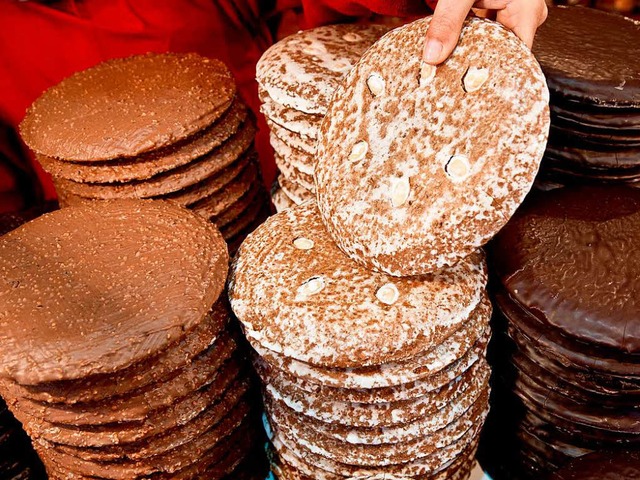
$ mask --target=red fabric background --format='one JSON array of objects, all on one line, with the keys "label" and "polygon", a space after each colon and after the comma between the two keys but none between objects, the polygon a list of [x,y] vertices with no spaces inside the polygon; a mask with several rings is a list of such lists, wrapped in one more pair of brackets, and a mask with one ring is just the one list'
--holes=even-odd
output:
[{"label": "red fabric background", "polygon": [[[259,106],[255,81],[255,65],[263,51],[273,43],[273,34],[282,13],[287,11],[302,12],[300,26],[311,27],[368,15],[373,12],[378,14],[400,16],[424,14],[428,11],[424,2],[407,0],[324,0],[247,0],[241,1],[185,0],[65,0],[54,2],[3,0],[0,6],[0,125],[16,128],[28,107],[43,91],[75,72],[92,66],[107,59],[149,52],[197,52],[205,56],[218,58],[227,63],[236,77],[240,94],[257,113]],[[0,137],[0,212],[23,207],[24,202],[20,194],[39,196],[31,192],[21,192],[15,173],[16,168],[29,173],[41,183],[46,200],[56,197],[49,177],[31,157]],[[261,124],[258,145],[266,181],[273,179],[274,168],[267,140],[265,124]],[[30,198],[26,203],[42,200]]]}]

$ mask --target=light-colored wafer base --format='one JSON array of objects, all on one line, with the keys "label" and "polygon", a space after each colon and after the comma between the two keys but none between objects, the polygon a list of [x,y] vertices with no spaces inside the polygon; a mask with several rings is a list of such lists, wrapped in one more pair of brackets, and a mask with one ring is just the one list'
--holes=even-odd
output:
[{"label": "light-colored wafer base", "polygon": [[541,69],[529,50],[514,34],[499,24],[487,20],[473,18],[466,20],[458,46],[446,62],[436,68],[421,62],[421,42],[425,36],[431,19],[422,19],[391,31],[369,49],[337,89],[318,138],[315,176],[319,208],[329,233],[342,250],[362,265],[398,276],[419,275],[453,265],[489,240],[509,219],[531,188],[543,154],[549,131],[549,95]]}]

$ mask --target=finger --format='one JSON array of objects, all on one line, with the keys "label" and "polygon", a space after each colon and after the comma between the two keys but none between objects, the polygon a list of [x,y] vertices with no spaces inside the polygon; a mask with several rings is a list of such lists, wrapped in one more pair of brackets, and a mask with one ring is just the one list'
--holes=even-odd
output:
[{"label": "finger", "polygon": [[434,65],[442,63],[451,53],[455,47],[459,38],[463,23],[469,12],[475,0],[439,0],[427,32],[423,52],[423,60],[428,63]]},{"label": "finger", "polygon": [[527,0],[520,2],[514,2],[507,8],[498,12],[496,20],[509,28],[531,49],[537,29],[543,22],[546,18],[548,11],[546,4],[543,0],[536,1]]}]

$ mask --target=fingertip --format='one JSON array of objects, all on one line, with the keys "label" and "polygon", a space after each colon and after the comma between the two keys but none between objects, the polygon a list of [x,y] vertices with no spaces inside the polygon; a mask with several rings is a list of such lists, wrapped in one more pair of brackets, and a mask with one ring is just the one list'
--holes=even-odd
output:
[{"label": "fingertip", "polygon": [[436,65],[442,62],[443,53],[444,47],[443,43],[438,39],[427,36],[425,42],[423,52],[423,60],[427,63],[434,65]]}]

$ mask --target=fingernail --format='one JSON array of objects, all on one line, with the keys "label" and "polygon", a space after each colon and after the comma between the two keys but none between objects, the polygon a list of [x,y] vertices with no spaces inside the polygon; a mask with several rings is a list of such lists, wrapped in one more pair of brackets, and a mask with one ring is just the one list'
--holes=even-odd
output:
[{"label": "fingernail", "polygon": [[424,50],[424,60],[428,63],[435,63],[439,60],[441,53],[443,49],[443,44],[438,40],[432,38],[428,40]]}]

